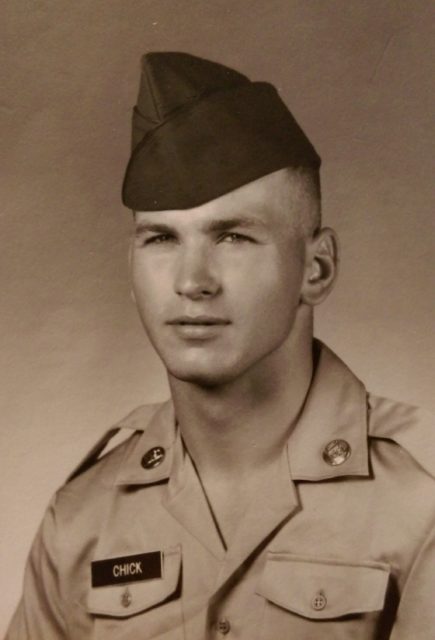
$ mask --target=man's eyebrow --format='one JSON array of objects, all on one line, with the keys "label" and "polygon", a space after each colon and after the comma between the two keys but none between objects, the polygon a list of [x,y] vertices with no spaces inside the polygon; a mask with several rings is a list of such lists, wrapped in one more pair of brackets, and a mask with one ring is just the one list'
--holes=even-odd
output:
[{"label": "man's eyebrow", "polygon": [[248,217],[244,216],[242,217],[235,217],[227,218],[220,220],[214,220],[209,223],[206,227],[208,231],[214,232],[219,231],[225,231],[234,228],[248,228],[263,227],[265,226],[264,222],[260,219],[255,217]]},{"label": "man's eyebrow", "polygon": [[[207,232],[221,232],[236,228],[247,228],[264,227],[265,225],[261,219],[250,216],[242,216],[240,217],[235,217],[211,220],[204,225],[204,230]],[[140,235],[147,232],[163,234],[172,234],[177,231],[171,226],[163,223],[148,222],[144,221],[136,223],[135,231],[135,235],[139,236]]]},{"label": "man's eyebrow", "polygon": [[157,223],[145,222],[141,222],[136,224],[135,229],[135,235],[140,235],[146,232],[160,233],[165,234],[174,233],[174,229],[169,226],[165,224]]}]

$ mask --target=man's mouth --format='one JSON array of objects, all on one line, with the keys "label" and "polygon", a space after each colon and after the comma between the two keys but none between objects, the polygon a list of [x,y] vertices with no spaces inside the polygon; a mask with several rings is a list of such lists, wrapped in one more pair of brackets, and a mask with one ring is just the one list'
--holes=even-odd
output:
[{"label": "man's mouth", "polygon": [[168,321],[167,324],[171,325],[182,326],[205,326],[226,325],[230,324],[230,321],[224,318],[206,315],[190,316],[185,315],[177,317]]},{"label": "man's mouth", "polygon": [[181,340],[186,341],[191,344],[202,344],[211,340],[221,337],[226,327],[232,323],[225,318],[207,315],[182,315],[169,320],[166,324],[170,326],[175,333]]}]

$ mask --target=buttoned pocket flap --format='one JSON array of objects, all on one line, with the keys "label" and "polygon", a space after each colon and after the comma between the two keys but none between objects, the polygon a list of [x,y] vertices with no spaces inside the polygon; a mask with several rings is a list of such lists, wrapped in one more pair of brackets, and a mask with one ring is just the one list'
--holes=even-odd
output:
[{"label": "buttoned pocket flap", "polygon": [[86,598],[86,608],[88,612],[97,615],[117,617],[128,617],[150,609],[171,599],[177,590],[180,578],[181,560],[181,551],[179,546],[162,552],[162,577],[142,581],[126,582],[122,584],[113,584],[105,586],[91,588]]},{"label": "buttoned pocket flap", "polygon": [[324,619],[341,617],[346,615],[376,611],[383,609],[390,569],[387,564],[375,562],[359,563],[347,563],[329,559],[321,559],[284,553],[269,552],[266,564],[257,593],[276,605],[305,617],[313,619]]}]

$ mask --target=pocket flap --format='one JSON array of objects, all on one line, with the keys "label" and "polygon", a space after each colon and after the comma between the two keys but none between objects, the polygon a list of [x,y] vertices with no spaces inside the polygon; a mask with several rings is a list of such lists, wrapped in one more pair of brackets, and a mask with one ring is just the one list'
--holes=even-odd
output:
[{"label": "pocket flap", "polygon": [[340,617],[351,614],[377,611],[383,608],[390,568],[387,564],[375,562],[360,563],[346,563],[330,559],[322,559],[285,553],[269,552],[265,568],[257,592],[271,602],[281,607],[305,617],[313,619],[324,619]]},{"label": "pocket flap", "polygon": [[86,609],[90,614],[116,617],[128,617],[151,608],[166,601],[176,592],[179,583],[181,563],[181,549],[180,546],[163,551],[162,556],[162,577],[149,580],[91,588],[86,599]]}]

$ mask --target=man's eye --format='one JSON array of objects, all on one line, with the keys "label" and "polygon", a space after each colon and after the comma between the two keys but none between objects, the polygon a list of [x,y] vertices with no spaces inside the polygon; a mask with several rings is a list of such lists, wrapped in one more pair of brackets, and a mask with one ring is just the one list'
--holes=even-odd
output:
[{"label": "man's eye", "polygon": [[220,242],[232,243],[253,242],[252,238],[249,237],[245,235],[234,232],[230,232],[222,235],[219,239]]},{"label": "man's eye", "polygon": [[161,244],[170,242],[174,241],[175,237],[170,234],[158,234],[145,238],[143,245],[157,244]]}]

